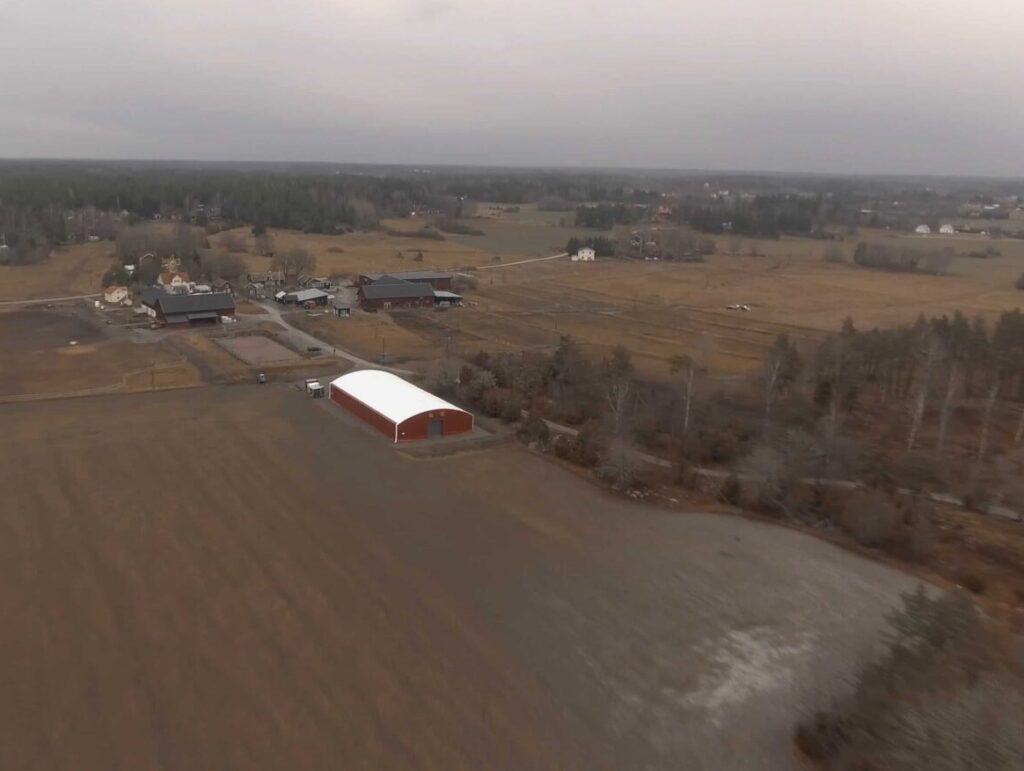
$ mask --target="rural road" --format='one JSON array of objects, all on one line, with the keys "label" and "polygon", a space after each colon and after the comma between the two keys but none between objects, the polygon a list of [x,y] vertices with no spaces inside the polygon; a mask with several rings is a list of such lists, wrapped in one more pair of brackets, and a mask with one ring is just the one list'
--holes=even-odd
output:
[{"label": "rural road", "polygon": [[477,267],[477,271],[491,270],[527,264],[554,260],[563,258],[569,256],[567,252],[546,257],[526,259],[507,263],[502,263]]},{"label": "rural road", "polygon": [[18,300],[0,301],[0,307],[11,306],[24,306],[41,304],[66,302],[80,300],[90,300],[99,298],[104,295],[98,293],[96,294],[80,295],[60,297],[25,300]]},{"label": "rural road", "polygon": [[301,351],[311,347],[319,347],[326,351],[333,351],[336,355],[349,361],[356,367],[375,369],[387,371],[401,375],[409,375],[416,374],[408,370],[387,366],[360,357],[344,349],[322,340],[305,331],[290,324],[284,317],[276,303],[269,301],[258,303],[265,309],[275,322],[282,326],[286,331],[285,335],[296,349]]}]

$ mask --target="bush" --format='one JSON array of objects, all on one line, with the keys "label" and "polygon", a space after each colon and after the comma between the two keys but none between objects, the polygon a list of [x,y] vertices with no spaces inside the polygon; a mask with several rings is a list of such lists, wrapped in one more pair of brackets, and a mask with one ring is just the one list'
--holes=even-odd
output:
[{"label": "bush", "polygon": [[1024,290],[1024,274],[1022,274],[1015,283],[1015,287],[1019,290]]},{"label": "bush", "polygon": [[529,443],[537,443],[542,445],[546,445],[550,438],[550,430],[547,424],[540,415],[531,410],[519,426],[518,435],[525,441]]},{"label": "bush", "polygon": [[483,236],[487,234],[482,230],[468,225],[452,218],[441,218],[436,221],[435,225],[441,232],[460,235],[479,236]]},{"label": "bush", "polygon": [[798,726],[795,737],[797,748],[810,759],[817,761],[825,761],[837,756],[849,739],[840,722],[835,717],[819,711],[814,716],[810,722]]},{"label": "bush", "polygon": [[956,577],[957,583],[965,589],[975,595],[983,595],[987,587],[987,581],[982,577],[974,573],[968,572],[961,572]]},{"label": "bush", "polygon": [[889,497],[879,491],[865,490],[853,495],[841,515],[839,525],[859,543],[866,546],[878,546],[893,539],[897,533],[901,518],[900,513]]},{"label": "bush", "polygon": [[737,506],[741,505],[743,491],[742,484],[737,476],[733,474],[725,478],[719,490],[719,499],[727,504]]}]

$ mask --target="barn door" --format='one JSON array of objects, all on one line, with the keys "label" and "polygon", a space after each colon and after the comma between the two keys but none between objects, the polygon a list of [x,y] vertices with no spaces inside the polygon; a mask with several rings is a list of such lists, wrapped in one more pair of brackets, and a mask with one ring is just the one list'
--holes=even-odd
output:
[{"label": "barn door", "polygon": [[428,437],[433,438],[438,437],[442,437],[444,433],[443,428],[443,419],[435,419],[429,421],[428,428]]}]

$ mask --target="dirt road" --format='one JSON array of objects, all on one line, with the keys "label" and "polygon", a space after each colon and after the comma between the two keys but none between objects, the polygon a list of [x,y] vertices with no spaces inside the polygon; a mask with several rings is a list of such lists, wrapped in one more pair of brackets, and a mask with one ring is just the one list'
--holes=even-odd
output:
[{"label": "dirt road", "polygon": [[412,461],[349,420],[287,388],[244,386],[0,406],[0,618],[0,768],[124,771],[218,769],[693,769],[790,771],[789,731],[793,718],[854,667],[879,626],[881,614],[911,582],[897,573],[787,530],[723,516],[681,515],[621,502],[524,450],[510,447]]}]

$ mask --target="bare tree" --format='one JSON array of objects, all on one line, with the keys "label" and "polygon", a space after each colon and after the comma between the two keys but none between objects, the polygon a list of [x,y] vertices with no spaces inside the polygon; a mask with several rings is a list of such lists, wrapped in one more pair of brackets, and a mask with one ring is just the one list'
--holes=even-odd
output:
[{"label": "bare tree", "polygon": [[798,352],[785,333],[778,337],[766,356],[764,378],[765,399],[764,418],[764,429],[766,433],[770,422],[771,410],[776,396],[786,388],[799,375],[802,365]]},{"label": "bare tree", "polygon": [[255,236],[254,243],[254,250],[257,255],[264,256],[273,256],[275,249],[274,239],[269,231],[263,231]]},{"label": "bare tree", "polygon": [[962,370],[960,364],[954,360],[950,360],[947,371],[947,381],[940,409],[940,415],[936,451],[940,456],[944,450],[948,432],[949,416],[953,399],[962,378]]},{"label": "bare tree", "polygon": [[911,408],[911,424],[908,434],[907,447],[910,451],[915,447],[931,387],[932,373],[936,362],[940,354],[941,343],[937,337],[928,333],[919,345],[918,356],[922,361],[917,385]]},{"label": "bare tree", "polygon": [[302,274],[308,274],[315,271],[316,261],[315,256],[305,249],[297,248],[281,252],[275,253],[271,261],[271,270],[281,270],[287,280],[291,280]]}]

